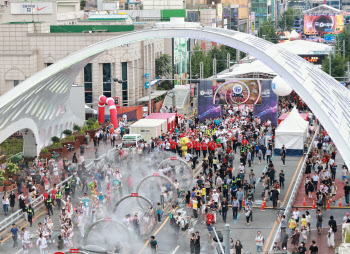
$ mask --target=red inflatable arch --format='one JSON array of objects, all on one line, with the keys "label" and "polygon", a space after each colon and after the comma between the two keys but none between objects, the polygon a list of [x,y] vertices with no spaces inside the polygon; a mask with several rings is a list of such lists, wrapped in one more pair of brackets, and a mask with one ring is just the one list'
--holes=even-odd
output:
[{"label": "red inflatable arch", "polygon": [[105,121],[105,110],[104,108],[106,103],[108,104],[110,112],[110,118],[112,125],[113,123],[114,128],[117,128],[118,126],[117,112],[114,100],[112,99],[114,98],[107,98],[106,96],[102,95],[99,98],[99,121],[100,123],[104,123]]}]

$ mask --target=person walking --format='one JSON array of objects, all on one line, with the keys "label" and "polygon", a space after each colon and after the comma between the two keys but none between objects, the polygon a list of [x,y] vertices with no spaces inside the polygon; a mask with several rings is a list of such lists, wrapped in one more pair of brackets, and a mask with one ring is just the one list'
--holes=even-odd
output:
[{"label": "person walking", "polygon": [[198,230],[195,234],[195,254],[200,254],[200,236]]},{"label": "person walking", "polygon": [[226,224],[227,213],[228,207],[228,203],[226,199],[227,198],[223,198],[223,201],[221,203],[221,208],[223,220]]},{"label": "person walking", "polygon": [[32,227],[33,220],[34,214],[34,210],[31,205],[30,203],[29,206],[27,209],[28,219],[29,224],[30,222],[30,227]]},{"label": "person walking", "polygon": [[235,246],[234,245],[235,251],[235,253],[238,254],[242,254],[243,252],[243,246],[240,241],[241,240],[237,240]]},{"label": "person walking", "polygon": [[347,182],[345,182],[344,191],[345,199],[345,203],[346,201],[347,206],[350,206],[349,202],[350,188],[349,183]]},{"label": "person walking", "polygon": [[3,211],[4,209],[4,211],[6,217],[8,213],[8,209],[10,202],[8,196],[7,198],[7,194],[5,191],[5,194],[2,199]]},{"label": "person walking", "polygon": [[30,240],[29,235],[28,231],[27,233],[25,226],[24,228],[23,226],[21,235],[22,243],[23,253],[26,254],[30,253],[29,252],[29,245],[30,243],[29,238]]},{"label": "person walking", "polygon": [[155,236],[151,236],[151,239],[149,243],[152,253],[157,253],[158,249],[158,245],[156,239],[155,241]]},{"label": "person walking", "polygon": [[287,245],[289,237],[289,236],[286,232],[286,230],[282,230],[281,242],[281,246],[282,250],[287,250]]},{"label": "person walking", "polygon": [[190,253],[193,254],[195,253],[195,233],[192,233],[190,239]]},{"label": "person walking", "polygon": [[323,217],[322,213],[320,209],[317,210],[316,220],[317,218],[316,227],[317,229],[319,234],[323,233],[322,232],[322,229]]},{"label": "person walking", "polygon": [[249,203],[248,202],[244,210],[243,209],[243,213],[245,213],[246,221],[248,226],[250,225],[249,222],[251,211],[252,210]]},{"label": "person walking", "polygon": [[233,197],[232,203],[232,207],[233,217],[234,220],[237,219],[238,210],[239,206],[239,201],[235,198],[237,197]]},{"label": "person walking", "polygon": [[311,246],[309,247],[310,253],[311,254],[318,254],[318,246],[317,248],[315,240],[312,240],[311,242]]},{"label": "person walking", "polygon": [[334,239],[334,235],[337,231],[337,225],[336,221],[335,221],[333,216],[330,216],[330,219],[328,223],[329,229],[327,237],[328,242],[328,246],[334,248],[335,246]]},{"label": "person walking", "polygon": [[17,243],[18,237],[18,229],[14,223],[12,224],[11,233],[14,244],[13,242],[13,248],[17,247],[18,245],[18,241]]},{"label": "person walking", "polygon": [[256,245],[256,252],[263,252],[264,238],[261,234],[260,230],[259,232],[258,230],[257,235],[255,239]]},{"label": "person walking", "polygon": [[58,209],[59,211],[61,207],[61,203],[62,193],[59,187],[58,189],[56,186],[56,196],[55,194],[56,199],[56,203],[58,207]]},{"label": "person walking", "polygon": [[295,228],[292,235],[292,245],[293,243],[294,247],[297,247],[299,245],[300,233],[298,229],[299,228]]},{"label": "person walking", "polygon": [[50,194],[49,193],[47,200],[45,202],[48,214],[49,216],[51,211],[52,216],[53,214],[53,208],[52,210],[53,206],[53,202]]},{"label": "person walking", "polygon": [[11,211],[14,212],[14,211],[16,196],[14,192],[15,191],[11,191],[11,194],[9,195],[10,203]]}]

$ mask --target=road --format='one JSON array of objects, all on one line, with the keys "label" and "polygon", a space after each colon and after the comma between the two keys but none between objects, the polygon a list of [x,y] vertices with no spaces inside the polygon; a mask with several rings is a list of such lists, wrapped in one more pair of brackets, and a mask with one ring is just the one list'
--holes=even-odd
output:
[{"label": "road", "polygon": [[[276,226],[277,211],[269,209],[261,212],[260,204],[253,210],[254,221],[250,223],[250,227],[246,225],[244,214],[240,214],[237,220],[233,220],[231,209],[228,213],[227,223],[230,224],[231,236],[235,242],[238,238],[242,243],[245,251],[253,253],[255,250],[255,244],[254,240],[258,229],[265,238],[266,245],[272,237],[272,231]],[[158,224],[153,235],[155,235],[159,246],[159,253],[189,253],[189,238],[181,234],[176,237],[167,218],[168,210],[166,210],[162,219],[162,223]],[[296,170],[300,163],[302,158],[294,157],[287,157],[286,166],[282,168],[282,163],[279,156],[274,156],[273,161],[278,175],[281,169],[285,170],[286,179],[285,188],[281,190],[281,194],[282,206],[286,204],[287,199],[286,194],[291,192],[290,184],[296,175]],[[214,253],[214,249],[209,239],[209,235],[205,225],[199,218],[195,226],[195,231],[200,231],[201,241],[201,253],[205,254]],[[123,176],[132,175],[134,178],[134,187],[142,176],[135,177],[135,173],[144,170],[142,162],[137,166],[128,167],[128,165],[118,166],[122,171]],[[21,253],[21,247],[12,248],[12,238],[7,238],[0,247],[0,252],[5,253]],[[247,173],[252,168],[257,178],[266,170],[266,160],[259,164],[255,161],[251,168],[247,168]],[[149,253],[148,247],[145,247],[145,242],[133,237],[132,243],[136,250],[140,250],[139,253]],[[58,211],[55,209],[52,217],[54,225],[54,233],[56,240],[60,229],[58,221]],[[258,182],[256,189],[255,196],[256,203],[261,203],[261,194],[263,190],[262,183]],[[223,230],[224,226],[222,218],[218,214],[216,227],[217,231]],[[183,202],[179,202],[178,211],[182,212],[185,216],[189,216],[192,212],[186,212]],[[36,232],[36,225],[31,228],[27,227],[35,242],[37,238]],[[194,174],[196,177],[200,172],[203,158],[200,158]],[[35,224],[43,220],[45,212],[36,216]],[[124,196],[129,191],[124,183],[123,191]],[[237,172],[239,161],[234,161],[235,172]],[[31,248],[30,253],[37,253],[36,248]],[[72,198],[74,205],[80,198]],[[52,243],[50,253],[56,249]],[[74,237],[81,242],[79,234]],[[267,207],[273,206],[271,202],[268,202]],[[151,170],[155,171],[154,166]]]}]

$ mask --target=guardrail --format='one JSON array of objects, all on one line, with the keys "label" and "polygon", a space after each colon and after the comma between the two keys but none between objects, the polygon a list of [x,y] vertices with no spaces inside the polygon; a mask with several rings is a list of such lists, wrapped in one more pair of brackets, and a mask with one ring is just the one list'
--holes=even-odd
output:
[{"label": "guardrail", "polygon": [[[283,212],[287,219],[289,216],[299,188],[304,175],[305,167],[305,163],[309,153],[313,145],[313,143],[319,131],[320,127],[321,126],[318,126],[311,140],[309,147],[301,165],[299,173],[297,179],[295,183],[290,197],[287,204],[285,211]],[[281,228],[281,224],[280,222],[271,245],[270,250],[271,252],[272,250],[274,241],[275,242],[279,242],[280,232]]]},{"label": "guardrail", "polygon": [[[0,222],[0,232],[2,232],[3,231],[23,217],[23,211],[20,209],[14,213]],[[40,206],[44,203],[44,199],[42,194],[36,199],[34,200],[30,203],[34,209]],[[103,155],[98,158],[97,160],[101,162],[105,159],[106,155],[108,157],[110,153],[115,151],[117,149],[115,148],[114,148],[109,151]],[[69,181],[72,177],[73,176],[69,176],[69,177],[55,186],[59,187],[61,191],[64,187],[65,183]],[[90,168],[93,164],[93,161],[86,166],[86,168]],[[52,192],[53,188],[52,188],[48,190],[48,192]]]}]

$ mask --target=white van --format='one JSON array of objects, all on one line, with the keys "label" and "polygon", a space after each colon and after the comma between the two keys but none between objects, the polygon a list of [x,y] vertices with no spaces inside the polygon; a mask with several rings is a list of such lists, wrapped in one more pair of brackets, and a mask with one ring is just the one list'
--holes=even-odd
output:
[{"label": "white van", "polygon": [[143,141],[143,139],[142,135],[138,134],[127,134],[122,137],[122,141],[121,148],[124,149],[128,149],[133,146],[134,147],[138,147],[138,143],[139,141]]}]

